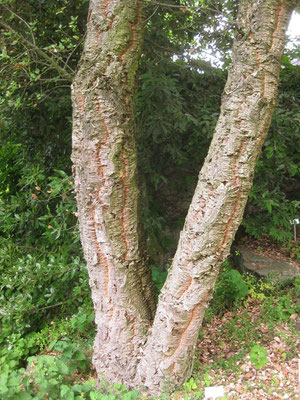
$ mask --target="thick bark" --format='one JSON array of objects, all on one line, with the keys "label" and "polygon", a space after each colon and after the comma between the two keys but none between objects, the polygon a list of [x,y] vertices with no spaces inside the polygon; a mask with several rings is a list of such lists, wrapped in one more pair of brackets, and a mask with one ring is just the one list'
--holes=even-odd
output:
[{"label": "thick bark", "polygon": [[137,187],[134,112],[133,108],[135,79],[143,38],[143,25],[141,4],[132,0],[118,0],[106,1],[92,0],[90,4],[86,42],[78,73],[73,84],[72,96],[73,100],[73,159],[79,217],[81,240],[89,273],[91,290],[96,314],[97,334],[95,342],[93,361],[99,376],[103,373],[108,380],[128,383],[133,381],[136,373],[136,367],[140,355],[139,348],[144,342],[155,311],[154,288],[145,253],[145,248],[139,222],[139,192]]},{"label": "thick bark", "polygon": [[276,97],[281,56],[284,47],[285,31],[294,0],[241,0],[238,23],[238,32],[234,47],[232,64],[223,96],[220,116],[207,158],[199,176],[199,181],[186,220],[170,272],[161,294],[153,325],[143,349],[155,309],[153,291],[138,218],[138,192],[136,174],[136,154],[134,135],[133,97],[136,71],[141,48],[143,24],[140,3],[133,0],[91,0],[87,36],[84,52],[73,87],[74,124],[73,133],[73,156],[81,238],[88,267],[98,329],[94,352],[94,363],[99,376],[102,372],[110,382],[118,381],[131,387],[140,383],[149,392],[154,394],[182,383],[191,373],[196,341],[207,302],[211,298],[219,267],[227,256],[236,231],[240,223],[253,178],[254,168],[269,126]]},{"label": "thick bark", "polygon": [[198,184],[181,234],[177,251],[166,282],[161,293],[153,326],[144,350],[144,356],[138,368],[140,381],[152,394],[182,383],[190,376],[192,368],[198,331],[204,315],[206,304],[212,295],[219,268],[227,256],[236,231],[241,221],[248,195],[253,179],[255,165],[268,130],[276,98],[281,58],[285,41],[285,30],[295,1],[269,0],[241,0],[238,21],[238,32],[233,51],[233,57],[227,83],[223,95],[220,116],[208,154],[199,176]]}]

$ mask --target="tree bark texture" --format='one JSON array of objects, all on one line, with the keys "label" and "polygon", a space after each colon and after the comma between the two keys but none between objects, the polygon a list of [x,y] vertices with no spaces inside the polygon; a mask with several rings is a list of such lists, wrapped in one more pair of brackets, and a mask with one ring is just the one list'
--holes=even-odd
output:
[{"label": "tree bark texture", "polygon": [[276,99],[281,59],[285,42],[285,32],[295,1],[271,0],[241,0],[239,8],[238,23],[238,31],[233,49],[232,62],[222,100],[220,115],[209,151],[202,169],[199,175],[199,179],[179,241],[178,247],[166,282],[160,295],[154,323],[144,350],[144,356],[138,368],[140,382],[153,393],[181,384],[191,375],[196,342],[208,300],[212,297],[215,282],[221,265],[228,255],[237,229],[241,221],[248,196],[253,180],[255,166],[263,143],[267,134]]},{"label": "tree bark texture", "polygon": [[81,239],[90,279],[90,283],[96,316],[97,332],[94,348],[94,364],[98,374],[104,373],[108,380],[130,383],[134,380],[140,347],[145,341],[147,331],[155,312],[155,297],[151,274],[145,254],[145,247],[139,223],[139,193],[137,184],[134,112],[134,94],[136,75],[143,39],[143,26],[142,9],[140,3],[132,0],[92,0],[90,4],[85,45],[78,72],[75,78],[72,89],[73,109],[73,159]]},{"label": "tree bark texture", "polygon": [[167,280],[162,290],[151,330],[147,333],[155,311],[154,294],[147,263],[139,220],[139,195],[136,176],[136,151],[134,139],[134,120],[133,99],[136,72],[142,43],[143,22],[141,4],[135,0],[91,0],[87,36],[83,56],[73,86],[74,125],[73,132],[73,157],[81,238],[89,273],[98,329],[94,351],[94,363],[98,374],[103,373],[109,381],[124,383],[129,387],[141,385],[152,395],[183,383],[191,374],[196,341],[207,303],[212,295],[219,268],[227,256],[236,231],[241,221],[254,173],[254,168],[269,127],[276,98],[281,57],[284,48],[286,28],[295,0],[240,0],[237,31],[227,83],[223,95],[220,115],[212,142],[202,170]]}]

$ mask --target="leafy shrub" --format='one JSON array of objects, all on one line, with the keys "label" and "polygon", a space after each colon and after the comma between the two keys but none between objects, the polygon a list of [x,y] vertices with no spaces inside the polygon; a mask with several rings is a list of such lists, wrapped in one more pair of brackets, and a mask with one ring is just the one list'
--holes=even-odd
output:
[{"label": "leafy shrub", "polygon": [[32,399],[41,400],[46,398],[56,400],[64,399],[69,400],[77,400],[81,399],[92,400],[134,400],[138,398],[139,394],[138,390],[127,391],[126,387],[117,383],[111,387],[103,379],[101,388],[96,389],[96,380],[92,379],[88,379],[82,384],[82,376],[86,379],[89,372],[90,362],[80,348],[69,341],[59,341],[53,343],[48,350],[49,354],[41,355],[28,358],[28,364],[26,368],[14,369],[7,365],[0,366],[0,394],[2,400],[23,400]]},{"label": "leafy shrub", "polygon": [[283,56],[284,67],[281,72],[277,105],[273,113],[271,126],[255,169],[255,177],[253,187],[250,193],[245,215],[242,223],[248,233],[257,238],[261,237],[264,232],[277,242],[289,242],[293,236],[290,220],[296,218],[299,212],[300,203],[297,194],[299,190],[298,184],[300,175],[299,154],[299,126],[300,120],[299,109],[300,103],[299,90],[295,89],[300,77],[299,67],[292,65],[288,56]]},{"label": "leafy shrub", "polygon": [[256,277],[254,274],[249,273],[244,275],[244,280],[248,288],[248,297],[250,297],[257,300],[263,300],[277,289],[275,282],[268,280]]},{"label": "leafy shrub", "polygon": [[300,310],[300,301],[296,302],[291,296],[291,291],[288,295],[283,295],[275,297],[272,296],[265,299],[263,305],[264,313],[268,319],[275,321],[283,322],[287,322],[290,318],[291,315],[295,314],[299,314]]},{"label": "leafy shrub", "polygon": [[84,353],[70,342],[58,342],[53,344],[53,355],[44,355],[28,358],[28,365],[26,369],[22,368],[14,371],[7,365],[2,366],[1,371],[0,393],[3,400],[14,399],[42,399],[46,397],[50,399],[75,399],[74,394],[87,393],[95,390],[94,383],[87,381],[84,385],[76,384],[70,386],[70,378],[73,380],[72,376],[75,372],[80,373],[84,372],[88,365],[86,357]]},{"label": "leafy shrub", "polygon": [[[79,235],[77,227],[76,204],[74,197],[74,188],[72,178],[61,170],[55,170],[53,175],[47,178],[46,171],[41,170],[38,166],[21,165],[20,161],[16,161],[16,168],[18,172],[14,177],[16,183],[11,186],[12,178],[7,182],[6,175],[11,172],[0,172],[0,236],[7,239],[11,238],[16,243],[22,246],[33,246],[45,249],[54,245],[56,249],[67,248],[68,252],[72,251],[78,254],[78,249]],[[15,171],[14,166],[10,170]],[[1,162],[1,151],[0,153],[0,164]]]},{"label": "leafy shrub", "polygon": [[299,200],[289,200],[286,195],[277,188],[273,190],[267,187],[267,183],[265,182],[261,183],[254,186],[249,196],[249,201],[253,208],[257,209],[256,213],[246,215],[242,223],[247,233],[251,234],[256,239],[261,238],[263,234],[267,234],[274,240],[278,242],[288,242],[292,240],[293,236],[293,230],[290,221],[297,217],[300,204]]},{"label": "leafy shrub", "polygon": [[[9,362],[16,365],[29,356],[46,347],[52,339],[63,337],[63,332],[80,333],[89,330],[94,331],[91,322],[93,314],[86,268],[81,258],[64,255],[36,252],[32,254],[26,254],[8,241],[2,240],[0,251],[1,262],[0,267],[1,278],[0,289],[0,327],[1,331],[0,342],[0,365]],[[59,317],[62,321],[58,326],[57,331],[55,321]],[[67,320],[63,317],[69,318],[73,313],[73,319]]]},{"label": "leafy shrub", "polygon": [[242,276],[238,271],[232,269],[222,272],[219,276],[218,281],[217,281],[214,295],[212,304],[212,308],[217,311],[221,311],[222,309],[227,308],[231,306],[236,305],[247,296],[248,292],[248,288]]},{"label": "leafy shrub", "polygon": [[24,333],[31,330],[32,326],[39,327],[43,322],[43,318],[47,314],[49,319],[52,314],[51,310],[59,306],[62,313],[67,308],[74,311],[89,295],[89,287],[87,283],[87,274],[85,266],[80,258],[73,258],[70,260],[64,260],[60,255],[44,255],[38,260],[29,255],[17,259],[13,265],[8,269],[1,267],[2,276],[0,304],[1,308],[1,319],[5,331],[12,333]]}]

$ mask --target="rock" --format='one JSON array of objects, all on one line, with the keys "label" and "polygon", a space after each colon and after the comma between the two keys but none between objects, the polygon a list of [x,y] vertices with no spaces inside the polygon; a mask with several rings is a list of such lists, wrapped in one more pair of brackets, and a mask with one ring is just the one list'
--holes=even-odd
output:
[{"label": "rock", "polygon": [[251,272],[256,274],[261,277],[270,277],[278,281],[286,281],[294,278],[299,275],[299,270],[295,264],[286,261],[278,258],[261,255],[256,254],[256,253],[245,246],[238,245],[240,246],[234,246],[232,250],[233,255],[235,264],[241,272]]}]

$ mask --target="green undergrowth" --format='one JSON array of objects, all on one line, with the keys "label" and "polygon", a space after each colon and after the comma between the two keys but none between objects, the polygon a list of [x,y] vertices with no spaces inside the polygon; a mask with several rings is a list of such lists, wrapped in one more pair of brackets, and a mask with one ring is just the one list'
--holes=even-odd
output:
[{"label": "green undergrowth", "polygon": [[[85,399],[98,400],[137,399],[143,397],[137,390],[129,391],[122,385],[111,386],[103,380],[96,388],[95,372],[92,366],[92,349],[95,332],[94,315],[86,269],[80,256],[43,252],[19,248],[8,241],[3,240],[0,252],[2,261],[1,266],[0,327],[1,331],[0,348],[0,398],[4,400],[31,399]],[[222,341],[230,340],[234,345],[230,357],[223,357],[222,352],[222,342],[219,354],[213,354],[211,365],[202,365],[196,356],[192,377],[177,393],[183,393],[186,398],[203,398],[205,386],[212,385],[215,381],[210,378],[211,371],[221,370],[223,374],[234,372],[239,375],[239,364],[249,354],[254,367],[259,369],[265,365],[267,358],[264,343],[274,337],[276,326],[281,323],[288,324],[295,333],[295,321],[291,317],[300,312],[299,304],[300,278],[282,285],[269,280],[261,280],[252,275],[242,275],[231,267],[230,263],[226,262],[216,284],[214,297],[207,310],[203,327],[199,334],[199,340],[205,338],[205,328],[230,311],[231,315],[217,332]],[[168,272],[153,266],[152,271],[153,277],[159,293]],[[297,353],[291,337],[287,335],[284,340],[289,344],[289,351],[283,355],[284,359],[290,359]],[[253,302],[260,305],[260,312],[256,319],[252,318],[250,307]],[[260,329],[261,323],[268,327],[267,333],[263,335]],[[160,398],[170,398],[168,394]]]},{"label": "green undergrowth", "polygon": [[[213,347],[209,356],[210,361],[203,364],[199,360],[199,353],[197,356],[192,377],[183,387],[184,398],[193,399],[204,399],[204,389],[208,386],[217,386],[226,379],[234,377],[237,382],[240,375],[244,373],[242,367],[249,359],[253,369],[259,370],[265,367],[269,362],[268,345],[274,340],[280,341],[286,349],[279,349],[283,363],[298,356],[296,344],[299,340],[299,332],[296,327],[296,318],[300,310],[300,277],[283,284],[267,279],[260,279],[251,274],[240,275],[237,279],[237,272],[229,274],[230,270],[227,264],[223,273],[220,274],[216,287],[216,294],[206,312],[204,323],[199,333],[199,342],[203,342],[209,333],[209,325],[217,323],[218,329],[209,335],[209,339]],[[276,390],[277,381],[274,377],[274,382],[265,383],[262,388],[267,393]],[[258,386],[258,381],[244,386],[251,396],[251,390]],[[241,281],[238,285],[242,290],[237,289],[237,281]],[[233,398],[224,396],[224,399]],[[292,393],[290,398],[295,398]],[[247,286],[247,294],[244,287]],[[223,301],[227,298],[227,303]]]}]

